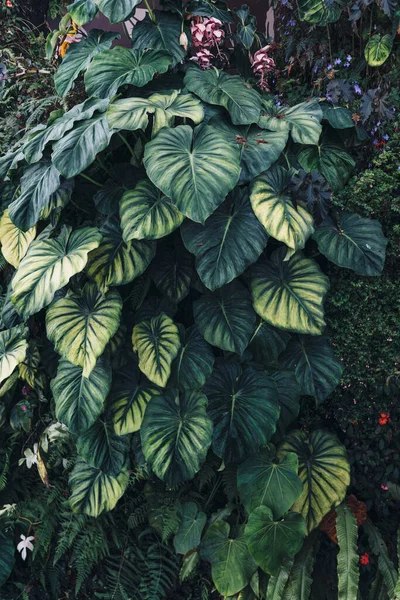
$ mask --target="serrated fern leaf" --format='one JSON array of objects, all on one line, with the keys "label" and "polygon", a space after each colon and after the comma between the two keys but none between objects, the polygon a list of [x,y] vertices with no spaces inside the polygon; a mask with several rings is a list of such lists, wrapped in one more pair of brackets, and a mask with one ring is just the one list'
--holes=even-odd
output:
[{"label": "serrated fern leaf", "polygon": [[377,527],[368,521],[363,525],[368,536],[370,546],[372,551],[378,558],[378,567],[388,592],[389,598],[393,598],[394,593],[398,577],[398,575],[393,563],[389,556],[387,547]]},{"label": "serrated fern leaf", "polygon": [[293,565],[293,560],[290,560],[285,564],[281,566],[279,571],[276,576],[271,576],[269,580],[267,589],[266,600],[283,600],[285,588],[288,580],[291,569]]},{"label": "serrated fern leaf", "polygon": [[146,557],[146,572],[142,578],[139,590],[145,600],[160,600],[166,597],[173,587],[178,577],[178,561],[177,557],[169,547],[157,541],[149,546]]},{"label": "serrated fern leaf", "polygon": [[359,570],[359,558],[357,552],[357,545],[358,529],[356,520],[348,507],[343,504],[336,509],[337,516],[336,521],[336,527],[339,547],[339,551],[337,559],[338,569],[338,600],[357,600],[358,594]]},{"label": "serrated fern leaf", "polygon": [[295,557],[294,562],[285,591],[283,598],[283,600],[309,600],[311,591],[312,581],[312,571],[314,566],[315,558],[314,544],[315,538],[313,537],[307,539],[299,553]]}]

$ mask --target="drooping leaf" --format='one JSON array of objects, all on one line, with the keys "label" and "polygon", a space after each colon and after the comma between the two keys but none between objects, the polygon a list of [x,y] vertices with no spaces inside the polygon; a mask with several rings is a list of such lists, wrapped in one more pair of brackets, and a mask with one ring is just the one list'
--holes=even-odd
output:
[{"label": "drooping leaf", "polygon": [[301,0],[298,4],[299,18],[304,21],[322,26],[336,22],[339,18],[341,13],[341,9],[344,3],[342,0]]},{"label": "drooping leaf", "polygon": [[132,17],[135,11],[137,6],[140,4],[140,0],[97,0],[97,3],[101,12],[108,18],[111,23],[119,23],[127,20]]},{"label": "drooping leaf", "polygon": [[369,66],[377,67],[382,65],[389,57],[392,49],[393,43],[393,38],[390,34],[380,35],[382,34],[377,34],[370,37],[365,47],[364,52],[365,58]]},{"label": "drooping leaf", "polygon": [[304,431],[294,431],[289,434],[279,449],[279,456],[283,456],[289,452],[294,452],[298,455],[299,463],[299,469],[298,474],[303,483],[303,491],[292,507],[293,510],[301,513],[305,519],[308,533],[318,525],[327,513],[344,499],[350,480],[350,469],[345,448],[337,439],[335,435],[319,430],[311,432],[309,438]]},{"label": "drooping leaf", "polygon": [[68,49],[62,62],[57,69],[55,76],[55,84],[57,93],[61,96],[65,96],[69,92],[80,73],[86,70],[94,56],[105,49],[109,49],[114,39],[120,37],[116,32],[106,32],[96,29],[92,29],[87,36],[77,43],[71,44]]},{"label": "drooping leaf", "polygon": [[201,535],[207,520],[207,515],[203,512],[199,512],[197,506],[194,502],[187,502],[182,505],[180,510],[181,516],[181,522],[178,530],[174,538],[174,546],[176,553],[184,555],[191,550],[198,547],[201,539]]},{"label": "drooping leaf", "polygon": [[73,512],[78,513],[82,513],[92,517],[97,517],[103,512],[112,510],[114,508],[126,489],[129,479],[129,469],[124,466],[117,477],[110,476],[99,469],[91,466],[79,457],[69,478],[69,484],[72,492],[69,500],[69,504]]},{"label": "drooping leaf", "polygon": [[185,249],[181,243],[175,247],[171,247],[165,244],[160,246],[155,260],[152,265],[152,274],[153,280],[158,290],[172,302],[177,304],[188,295],[193,274],[193,263],[191,255]]},{"label": "drooping leaf", "polygon": [[114,428],[117,435],[124,435],[132,433],[140,429],[148,402],[155,396],[159,394],[159,389],[153,385],[139,384],[137,377],[131,367],[125,367],[124,371],[116,371],[110,395],[109,404],[114,424]]},{"label": "drooping leaf", "polygon": [[251,288],[252,292],[254,309],[266,322],[282,329],[315,335],[320,334],[325,324],[323,317],[323,301],[329,287],[329,282],[315,261],[305,258],[301,252],[297,252],[285,261],[286,248],[282,247],[275,251],[271,256],[270,260],[256,265],[252,270]]},{"label": "drooping leaf", "polygon": [[205,294],[193,304],[194,321],[206,341],[215,346],[224,350],[235,352],[241,355],[244,351],[248,344],[255,326],[256,316],[252,308],[249,292],[238,282],[234,282],[214,292],[210,292]]},{"label": "drooping leaf", "polygon": [[186,220],[181,230],[182,238],[187,249],[196,256],[196,269],[202,281],[206,287],[213,291],[232,281],[241,274],[252,264],[256,262],[266,245],[268,237],[264,229],[255,217],[250,205],[247,190],[237,190],[207,220],[203,225]]},{"label": "drooping leaf", "polygon": [[53,394],[57,419],[67,426],[71,433],[78,435],[84,432],[91,427],[99,416],[103,412],[105,400],[110,390],[111,384],[111,369],[99,361],[88,377],[84,377],[82,367],[74,365],[65,359],[60,359],[56,377],[51,382],[51,389]]},{"label": "drooping leaf", "polygon": [[190,389],[201,389],[211,374],[214,362],[214,355],[211,347],[204,339],[195,325],[186,330],[185,334],[182,338],[182,342],[177,356],[172,365],[171,381],[171,385],[182,391]]},{"label": "drooping leaf", "polygon": [[28,331],[23,325],[16,325],[18,326],[0,332],[0,383],[9,377],[20,363],[24,361],[28,346],[26,339]]},{"label": "drooping leaf", "polygon": [[0,560],[0,587],[2,587],[6,582],[12,571],[14,567],[15,561],[15,547],[14,542],[13,535],[7,534],[3,531],[0,531],[0,545],[1,549]]},{"label": "drooping leaf", "polygon": [[186,52],[180,44],[179,39],[183,29],[182,19],[177,15],[170,12],[154,10],[153,12],[155,20],[153,21],[149,14],[146,14],[145,18],[136,24],[132,32],[132,46],[140,50],[145,50],[150,48],[171,56],[173,60],[172,64],[175,65],[185,57]]},{"label": "drooping leaf", "polygon": [[306,172],[317,171],[324,177],[331,186],[334,191],[340,191],[348,180],[355,166],[353,158],[337,143],[326,141],[322,141],[316,146],[311,146],[301,149],[297,157],[297,159],[301,166]]},{"label": "drooping leaf", "polygon": [[259,506],[250,514],[248,522],[245,529],[245,536],[249,550],[258,565],[267,573],[271,575],[277,575],[280,567],[285,559],[294,557],[301,547],[306,533],[306,525],[302,516],[295,512],[290,512],[282,519],[278,521],[274,521],[272,512],[267,506]]},{"label": "drooping leaf", "polygon": [[227,145],[223,136],[209,125],[202,124],[193,129],[186,125],[179,126],[173,129],[165,128],[161,130],[153,140],[146,144],[144,156],[144,164],[149,178],[164,194],[170,198],[180,212],[197,222],[204,222],[207,218],[222,202],[228,193],[236,184],[240,176],[239,150]]},{"label": "drooping leaf", "polygon": [[301,389],[293,372],[284,370],[278,370],[270,373],[270,376],[273,380],[275,384],[280,408],[280,416],[277,424],[276,435],[280,438],[282,438],[288,426],[295,420],[299,413],[300,407],[300,399]]},{"label": "drooping leaf", "polygon": [[231,596],[237,593],[245,587],[249,582],[257,567],[248,549],[245,537],[241,531],[237,537],[230,536],[230,527],[228,523],[222,520],[220,520],[211,524],[206,533],[202,541],[200,548],[200,555],[203,560],[206,560],[212,564],[212,576],[214,584],[221,595],[226,596]]},{"label": "drooping leaf", "polygon": [[158,239],[167,235],[176,229],[183,222],[184,217],[176,208],[168,198],[147,179],[142,179],[133,190],[129,190],[125,192],[121,200],[120,207],[121,226],[123,233],[123,238],[125,242],[135,239]]},{"label": "drooping leaf", "polygon": [[94,280],[101,291],[105,292],[111,287],[123,285],[129,283],[141,275],[147,268],[155,255],[156,247],[155,242],[147,240],[132,240],[126,243],[124,242],[117,217],[106,220],[101,229],[103,236],[102,242],[95,250],[91,251],[88,257],[87,272],[90,278]]},{"label": "drooping leaf", "polygon": [[324,401],[339,383],[343,370],[343,366],[336,356],[328,342],[327,338],[322,336],[315,337],[311,336],[297,335],[292,337],[285,350],[281,355],[279,359],[281,368],[294,371],[297,380],[301,389],[301,393],[313,396],[318,403]]},{"label": "drooping leaf", "polygon": [[132,337],[133,348],[138,353],[139,359],[139,368],[147,377],[152,382],[161,387],[165,387],[171,374],[171,366],[173,361],[177,355],[180,347],[180,342],[178,329],[172,319],[162,312],[161,314],[146,321],[143,321],[134,327]]},{"label": "drooping leaf", "polygon": [[129,438],[126,436],[119,436],[114,430],[113,423],[105,417],[101,417],[94,422],[92,426],[83,433],[79,435],[76,441],[78,455],[86,461],[90,465],[101,470],[106,475],[117,477],[126,462],[129,446]]},{"label": "drooping leaf", "polygon": [[16,227],[10,218],[8,209],[6,209],[3,214],[0,221],[0,233],[1,251],[7,262],[17,269],[21,261],[27,253],[29,246],[36,236],[36,228],[35,226],[29,229],[25,232]]},{"label": "drooping leaf", "polygon": [[380,275],[384,265],[387,240],[383,234],[381,225],[378,221],[364,218],[355,213],[337,212],[333,215],[328,217],[316,228],[313,238],[317,241],[320,252],[326,256],[329,260],[342,267],[349,268],[361,275],[374,276]]},{"label": "drooping leaf", "polygon": [[25,232],[35,226],[39,219],[42,211],[48,203],[53,193],[57,190],[60,185],[60,173],[52,163],[42,162],[28,167],[21,178],[21,193],[9,206],[8,213],[11,220],[15,226]]},{"label": "drooping leaf", "polygon": [[194,66],[188,69],[185,76],[184,83],[188,90],[194,93],[205,102],[210,104],[222,106],[227,109],[234,124],[239,125],[258,123],[261,106],[261,96],[241,79],[238,75],[230,75],[213,67],[207,71]]},{"label": "drooping leaf", "polygon": [[198,472],[205,459],[212,437],[212,422],[206,413],[207,399],[200,391],[187,391],[180,394],[175,390],[169,389],[161,396],[154,397],[147,406],[141,429],[141,439],[143,452],[147,462],[157,476],[172,486],[192,477]]},{"label": "drooping leaf", "polygon": [[73,275],[82,271],[86,265],[88,253],[99,245],[101,239],[101,235],[98,229],[86,227],[72,232],[69,228],[65,227],[57,238],[51,239],[38,239],[32,242],[12,281],[12,293],[11,300],[16,310],[25,320],[31,315],[39,311],[51,302],[56,291],[65,286]]},{"label": "drooping leaf", "polygon": [[110,50],[106,50],[95,56],[85,74],[85,83],[87,94],[102,98],[106,98],[114,95],[120,86],[128,84],[138,87],[142,87],[150,81],[156,73],[165,73],[168,69],[171,60],[166,53],[155,50],[146,51],[140,50],[136,45],[134,49],[130,49],[119,46]]},{"label": "drooping leaf", "polygon": [[322,129],[321,122],[323,114],[320,106],[318,100],[314,99],[296,105],[292,107],[287,107],[277,106],[275,103],[268,100],[263,100],[261,109],[261,113],[258,123],[260,127],[278,132],[290,131],[293,140],[295,143],[317,145]]},{"label": "drooping leaf", "polygon": [[249,458],[239,466],[237,477],[240,498],[248,513],[260,506],[266,506],[270,508],[275,519],[278,519],[289,510],[302,491],[303,485],[297,474],[298,468],[298,459],[296,453],[287,453],[281,461],[276,461],[270,451],[264,451]]},{"label": "drooping leaf", "polygon": [[69,13],[73,22],[80,26],[84,25],[93,19],[96,15],[98,11],[98,6],[94,0],[76,0],[67,7]]},{"label": "drooping leaf", "polygon": [[338,600],[357,600],[359,596],[358,594],[359,572],[359,557],[357,551],[357,545],[358,531],[357,522],[350,509],[345,505],[341,505],[336,510],[337,515],[336,520],[336,526],[339,548],[339,552],[337,557],[338,579]]},{"label": "drooping leaf", "polygon": [[276,423],[279,417],[279,406],[274,384],[266,373],[249,368],[243,369],[238,363],[219,364],[214,370],[204,387],[204,391],[209,401],[208,412],[214,423],[213,444],[213,451],[226,462],[239,461],[256,452],[269,441],[276,428]]},{"label": "drooping leaf", "polygon": [[249,344],[249,349],[253,355],[253,359],[257,362],[264,365],[270,365],[275,362],[279,355],[285,348],[290,338],[290,334],[282,330],[276,329],[261,319],[259,321],[251,337]]},{"label": "drooping leaf", "polygon": [[95,367],[97,359],[102,355],[108,343],[118,330],[122,308],[122,301],[119,293],[115,290],[110,291],[103,295],[95,285],[87,283],[79,294],[71,293],[65,297],[53,303],[47,311],[46,318],[46,326],[47,336],[54,345],[57,352],[64,358],[75,365],[83,367],[83,376],[88,378]]},{"label": "drooping leaf", "polygon": [[373,553],[378,557],[378,569],[383,579],[389,598],[393,598],[394,591],[396,586],[397,578],[397,571],[389,554],[387,546],[378,528],[369,520],[362,526],[368,537],[369,544]]},{"label": "drooping leaf", "polygon": [[250,197],[251,205],[256,216],[267,232],[274,238],[284,243],[290,248],[297,250],[303,249],[307,240],[314,230],[312,216],[300,202],[295,207],[290,196],[287,192],[290,179],[289,171],[280,166],[275,165],[252,181]]}]

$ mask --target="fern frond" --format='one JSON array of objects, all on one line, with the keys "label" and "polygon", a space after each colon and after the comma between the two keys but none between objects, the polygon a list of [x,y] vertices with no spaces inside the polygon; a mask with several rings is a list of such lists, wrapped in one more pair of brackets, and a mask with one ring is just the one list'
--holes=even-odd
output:
[{"label": "fern frond", "polygon": [[393,598],[395,588],[397,583],[398,575],[393,563],[389,556],[387,547],[377,527],[369,520],[364,524],[364,528],[368,536],[370,546],[372,551],[378,558],[378,567],[388,592],[389,598]]},{"label": "fern frond", "polygon": [[342,504],[336,510],[337,515],[336,520],[336,528],[339,547],[339,551],[337,559],[338,575],[338,600],[357,600],[358,596],[359,568],[359,558],[357,552],[357,547],[358,529],[356,520],[350,510],[346,505]]},{"label": "fern frond", "polygon": [[228,464],[221,474],[222,480],[222,487],[225,494],[227,498],[228,502],[234,502],[238,495],[237,488],[237,466],[233,464]]},{"label": "fern frond", "polygon": [[397,550],[399,569],[399,573],[394,592],[394,600],[400,600],[400,529],[399,527],[397,534]]},{"label": "fern frond", "polygon": [[177,581],[179,568],[178,562],[178,558],[174,553],[172,549],[156,540],[148,547],[146,557],[146,571],[143,576],[140,585],[139,590],[145,600],[161,600],[167,597],[167,595],[172,589]]},{"label": "fern frond", "polygon": [[283,600],[285,588],[293,565],[293,559],[286,562],[288,563],[281,566],[277,575],[275,576],[271,576],[269,580],[267,589],[266,600]]},{"label": "fern frond", "polygon": [[295,557],[294,562],[285,591],[283,598],[283,600],[309,600],[311,592],[312,580],[312,572],[315,560],[315,552],[314,548],[315,536],[309,536],[305,542],[302,548]]}]

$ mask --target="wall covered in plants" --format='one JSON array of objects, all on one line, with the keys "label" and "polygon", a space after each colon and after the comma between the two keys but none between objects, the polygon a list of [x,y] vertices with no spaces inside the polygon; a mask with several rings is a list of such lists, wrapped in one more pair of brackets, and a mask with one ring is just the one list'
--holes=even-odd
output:
[{"label": "wall covered in plants", "polygon": [[[52,2],[51,10],[59,14],[59,26],[44,39],[41,31],[27,25],[16,2],[3,2],[0,11],[7,24],[1,67],[0,178],[1,209],[0,448],[0,587],[2,600],[80,598],[174,600],[233,598],[238,600],[395,598],[400,591],[396,553],[399,499],[399,339],[400,135],[397,130],[399,10],[395,2],[326,3],[321,0],[275,3],[275,39],[267,39],[246,5],[236,9],[212,0],[168,1],[157,9],[146,2],[147,14],[142,22],[134,18],[138,0],[77,0],[65,8]],[[130,24],[130,48],[116,31],[83,30],[100,12],[112,23]]]}]

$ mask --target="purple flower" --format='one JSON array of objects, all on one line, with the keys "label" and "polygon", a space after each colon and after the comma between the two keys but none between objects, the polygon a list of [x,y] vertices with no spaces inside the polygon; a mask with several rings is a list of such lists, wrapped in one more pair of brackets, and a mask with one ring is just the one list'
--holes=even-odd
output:
[{"label": "purple flower", "polygon": [[328,94],[326,94],[326,98],[328,101],[332,101],[332,97]]},{"label": "purple flower", "polygon": [[341,60],[340,58],[336,58],[334,61],[335,66],[336,65],[340,65],[342,61]]},{"label": "purple flower", "polygon": [[332,68],[332,64],[328,64],[327,66],[327,70],[331,70]]},{"label": "purple flower", "polygon": [[319,69],[318,65],[315,65],[313,71],[315,73],[317,73]]},{"label": "purple flower", "polygon": [[362,95],[363,92],[362,91],[359,85],[358,84],[354,84],[354,90],[356,94],[361,95]]},{"label": "purple flower", "polygon": [[291,18],[288,24],[289,26],[294,27],[296,25],[296,21],[295,21],[292,19]]},{"label": "purple flower", "polygon": [[351,55],[347,55],[346,59],[347,59],[348,62],[351,62],[352,58],[352,56]]},{"label": "purple flower", "polygon": [[378,127],[382,124],[381,123],[379,120],[376,124],[377,128]]},{"label": "purple flower", "polygon": [[350,63],[346,61],[344,64],[345,69],[346,68],[350,66]]},{"label": "purple flower", "polygon": [[383,140],[384,138],[387,142],[389,140],[389,136],[390,135],[387,134],[383,135]]}]

